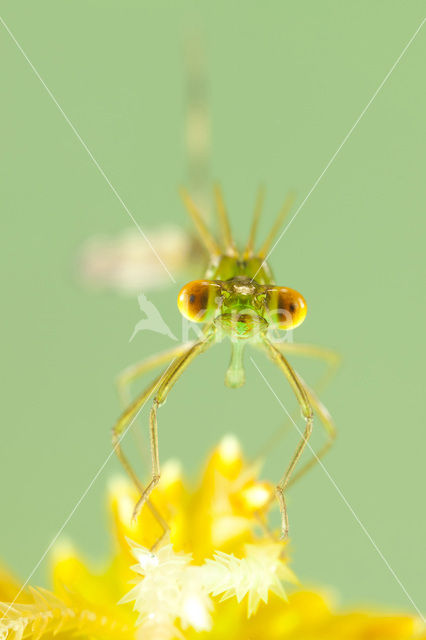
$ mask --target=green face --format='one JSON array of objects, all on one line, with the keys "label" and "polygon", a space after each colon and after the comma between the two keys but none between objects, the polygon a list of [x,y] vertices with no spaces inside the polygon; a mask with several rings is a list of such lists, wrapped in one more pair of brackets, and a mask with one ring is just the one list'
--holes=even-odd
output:
[{"label": "green face", "polygon": [[251,338],[263,330],[267,329],[269,323],[265,317],[266,313],[265,302],[266,296],[265,285],[261,285],[245,276],[236,276],[226,281],[221,281],[221,297],[220,306],[215,317],[215,324],[219,327],[226,333],[234,338],[240,339]]}]

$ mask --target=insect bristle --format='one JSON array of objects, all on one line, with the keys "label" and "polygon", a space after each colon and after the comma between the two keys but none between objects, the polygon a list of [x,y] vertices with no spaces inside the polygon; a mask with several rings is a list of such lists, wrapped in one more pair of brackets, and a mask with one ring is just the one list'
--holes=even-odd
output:
[{"label": "insect bristle", "polygon": [[254,212],[252,223],[247,244],[244,250],[243,254],[243,258],[246,259],[252,256],[254,252],[254,244],[256,236],[257,228],[260,217],[262,211],[265,194],[265,189],[262,184],[258,189],[258,190]]},{"label": "insect bristle", "polygon": [[294,202],[296,195],[294,192],[290,192],[287,197],[266,239],[258,253],[257,251],[257,256],[263,259],[267,254],[270,248],[275,237],[279,231]]},{"label": "insect bristle", "polygon": [[224,248],[225,253],[234,257],[238,255],[238,252],[233,238],[228,215],[221,188],[218,184],[215,184],[214,190],[216,205]]},{"label": "insect bristle", "polygon": [[201,213],[185,188],[180,188],[180,194],[183,202],[196,227],[203,242],[207,250],[211,256],[218,256],[222,254],[222,251],[216,240],[205,223]]}]

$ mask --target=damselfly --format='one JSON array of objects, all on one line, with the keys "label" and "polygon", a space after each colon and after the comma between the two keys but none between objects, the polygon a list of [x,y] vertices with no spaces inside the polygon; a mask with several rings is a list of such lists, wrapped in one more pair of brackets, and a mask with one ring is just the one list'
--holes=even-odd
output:
[{"label": "damselfly", "polygon": [[[134,514],[135,518],[160,479],[160,469],[157,426],[157,413],[178,379],[196,357],[224,338],[229,338],[231,346],[231,360],[225,376],[226,385],[239,388],[244,382],[243,353],[248,343],[265,352],[281,370],[293,390],[305,421],[304,432],[286,470],[276,488],[276,492],[281,514],[282,537],[288,535],[288,518],[285,497],[287,488],[326,452],[335,436],[335,429],[329,413],[301,377],[288,362],[286,354],[308,355],[329,361],[334,359],[328,349],[281,341],[271,337],[271,327],[281,332],[295,329],[305,319],[307,308],[304,297],[294,289],[276,285],[270,268],[266,260],[270,247],[291,205],[292,197],[288,197],[270,233],[260,249],[255,250],[255,238],[263,200],[263,190],[259,191],[248,241],[243,251],[238,249],[232,235],[228,215],[220,187],[215,187],[216,206],[221,232],[219,242],[208,228],[204,217],[188,193],[182,189],[182,199],[196,227],[210,259],[204,279],[190,282],[183,287],[178,296],[178,308],[184,317],[203,326],[199,339],[176,347],[127,369],[120,378],[120,387],[125,387],[140,376],[161,365],[167,365],[165,370],[133,401],[120,417],[113,430],[113,445],[123,465],[141,492],[141,496],[135,507]],[[123,452],[121,445],[122,436],[152,394],[153,398],[150,414],[150,430],[152,477],[148,485],[144,487]],[[326,444],[295,473],[295,469],[312,433],[315,411],[329,435]]]}]

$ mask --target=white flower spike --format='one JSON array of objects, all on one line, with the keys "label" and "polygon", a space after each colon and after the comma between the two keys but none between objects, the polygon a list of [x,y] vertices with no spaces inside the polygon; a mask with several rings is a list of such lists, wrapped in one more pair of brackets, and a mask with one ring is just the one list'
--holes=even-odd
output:
[{"label": "white flower spike", "polygon": [[136,601],[134,607],[139,613],[138,622],[142,639],[169,640],[182,637],[180,629],[191,627],[197,631],[206,631],[211,629],[212,621],[210,613],[213,607],[211,596],[222,596],[222,600],[235,596],[239,602],[248,595],[248,617],[257,611],[260,601],[267,602],[270,591],[285,600],[286,596],[282,583],[283,580],[294,583],[296,579],[281,557],[283,547],[281,543],[271,543],[260,545],[245,545],[246,557],[240,559],[222,552],[216,552],[213,560],[208,560],[201,566],[192,566],[192,555],[175,552],[170,544],[160,548],[158,552],[153,553],[129,540],[132,551],[138,563],[131,568],[142,577],[134,587],[120,602]]},{"label": "white flower spike", "polygon": [[222,600],[235,596],[239,602],[248,594],[248,613],[249,617],[257,611],[260,601],[267,602],[269,591],[286,600],[282,580],[293,583],[297,582],[295,575],[287,566],[280,556],[282,552],[282,543],[270,543],[261,546],[253,545],[246,545],[246,557],[241,559],[237,558],[233,555],[217,552],[214,556],[214,560],[206,560],[206,571],[204,584],[210,594],[214,596],[222,595]]},{"label": "white flower spike", "polygon": [[191,627],[198,631],[210,630],[212,624],[210,613],[213,605],[209,596],[202,583],[202,574],[199,567],[191,565],[192,555],[175,552],[169,543],[154,553],[129,540],[132,551],[138,563],[131,568],[143,577],[119,603],[135,601],[134,607],[139,613],[140,637],[145,639],[167,640],[183,637],[176,623],[183,629]]}]

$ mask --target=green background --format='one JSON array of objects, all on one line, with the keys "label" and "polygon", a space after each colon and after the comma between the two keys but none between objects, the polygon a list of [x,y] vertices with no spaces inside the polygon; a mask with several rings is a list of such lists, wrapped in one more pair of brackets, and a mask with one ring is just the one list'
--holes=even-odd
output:
[{"label": "green background", "polygon": [[[288,189],[296,188],[300,204],[423,19],[424,3],[383,1],[219,2],[2,0],[0,14],[144,230],[169,221],[189,225],[176,191],[185,178],[183,42],[192,28],[199,29],[205,42],[213,126],[212,174],[223,183],[237,238],[246,238],[257,184],[263,180],[269,192],[261,231],[265,234]],[[341,353],[344,365],[323,396],[339,427],[339,439],[324,463],[339,488],[417,605],[423,607],[425,519],[424,498],[424,287],[425,188],[424,141],[426,32],[423,28],[273,253],[271,262],[279,283],[299,289],[309,301],[309,316],[295,339],[333,347]],[[25,579],[111,450],[110,429],[120,409],[113,383],[116,373],[132,362],[171,345],[166,337],[142,332],[129,344],[130,333],[141,316],[135,296],[88,292],[75,276],[75,259],[84,240],[98,233],[115,235],[132,223],[10,36],[0,26],[1,219],[2,377],[0,476],[1,506],[1,557]],[[292,490],[289,501],[294,570],[304,582],[332,586],[345,604],[379,604],[414,610],[403,591],[325,473],[318,467]],[[252,456],[280,423],[283,411],[247,357],[247,385],[231,391],[222,384],[230,347],[223,343],[194,364],[177,386],[160,416],[161,458],[180,457],[188,474],[194,474],[209,450],[225,432],[234,432]],[[107,481],[120,467],[112,458],[63,530],[89,555],[101,559],[108,549],[104,500]],[[148,295],[176,333],[181,326],[175,300],[180,283]],[[264,477],[277,480],[296,442],[289,434],[264,466]],[[287,407],[295,403],[279,373],[259,354],[253,357]],[[42,561],[31,583],[46,583],[48,560]],[[311,380],[319,369],[300,361],[300,370]]]}]

